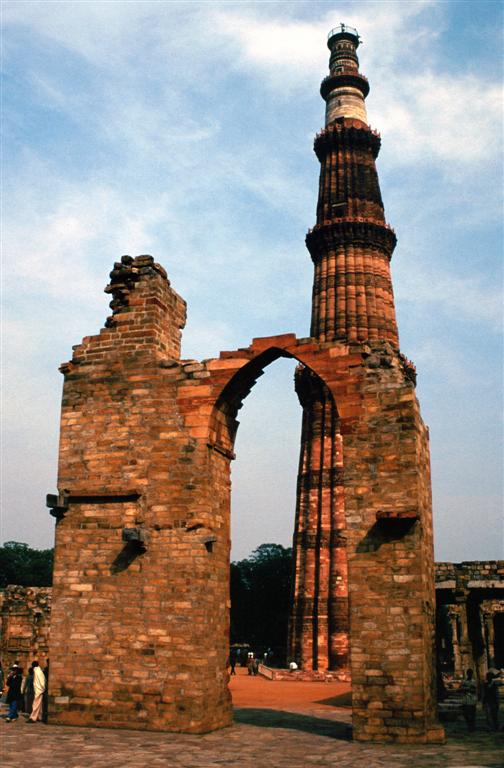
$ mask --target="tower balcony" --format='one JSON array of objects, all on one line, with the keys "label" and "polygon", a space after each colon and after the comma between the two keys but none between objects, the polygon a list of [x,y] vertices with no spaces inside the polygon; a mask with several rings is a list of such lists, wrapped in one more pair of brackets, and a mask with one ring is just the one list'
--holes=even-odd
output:
[{"label": "tower balcony", "polygon": [[329,74],[322,82],[320,87],[320,91],[322,98],[327,101],[329,94],[336,89],[347,86],[357,88],[362,94],[364,98],[368,95],[370,88],[367,78],[356,70],[348,67],[338,67]]}]

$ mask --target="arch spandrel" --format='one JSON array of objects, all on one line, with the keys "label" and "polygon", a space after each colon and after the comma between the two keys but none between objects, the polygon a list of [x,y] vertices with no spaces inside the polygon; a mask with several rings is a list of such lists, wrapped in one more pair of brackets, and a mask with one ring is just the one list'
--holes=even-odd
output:
[{"label": "arch spandrel", "polygon": [[[208,444],[233,458],[233,445],[237,427],[236,414],[252,388],[267,366],[282,357],[294,359],[315,374],[330,391],[336,404],[341,394],[341,373],[347,374],[349,365],[361,363],[361,355],[351,355],[348,345],[342,344],[322,344],[311,338],[296,339],[295,334],[283,334],[278,336],[254,338],[249,346],[230,351],[221,352],[219,357],[203,361],[207,378],[195,382],[191,380],[181,381],[178,392],[178,401],[188,429],[195,438],[207,440]],[[354,400],[346,394],[343,405],[338,407],[340,416],[344,418],[350,401],[351,409],[348,415],[353,416]],[[230,437],[221,440],[224,421]]]}]

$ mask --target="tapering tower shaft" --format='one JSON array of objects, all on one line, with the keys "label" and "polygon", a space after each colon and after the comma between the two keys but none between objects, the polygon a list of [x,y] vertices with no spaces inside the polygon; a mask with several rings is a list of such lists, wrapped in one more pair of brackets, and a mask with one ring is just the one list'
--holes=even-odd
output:
[{"label": "tapering tower shaft", "polygon": [[386,223],[375,162],[380,146],[380,136],[368,127],[364,100],[369,90],[368,81],[358,71],[357,48],[360,42],[356,31],[342,25],[342,29],[330,32],[328,44],[331,51],[330,74],[322,81],[321,94],[326,101],[326,127],[316,138],[314,148],[321,165],[316,225],[308,234],[306,240],[314,265],[311,336],[323,341],[350,341],[386,340],[398,347],[398,336],[389,263],[396,241],[394,233]]},{"label": "tapering tower shaft", "polygon": [[[394,233],[386,224],[375,162],[380,146],[380,136],[367,125],[365,98],[369,91],[367,79],[359,73],[357,53],[360,38],[355,30],[342,26],[329,34],[330,74],[322,81],[321,94],[326,102],[326,127],[316,138],[314,148],[321,165],[316,224],[306,240],[314,265],[311,336],[321,342],[352,343],[380,340],[399,346],[389,263],[396,241]],[[338,670],[343,673],[348,667],[348,572],[345,531],[345,512],[343,478],[343,448],[336,405],[330,393],[305,368],[296,372],[296,389],[303,408],[303,420],[294,541],[294,580],[293,603],[289,633],[289,655],[309,670]]]}]

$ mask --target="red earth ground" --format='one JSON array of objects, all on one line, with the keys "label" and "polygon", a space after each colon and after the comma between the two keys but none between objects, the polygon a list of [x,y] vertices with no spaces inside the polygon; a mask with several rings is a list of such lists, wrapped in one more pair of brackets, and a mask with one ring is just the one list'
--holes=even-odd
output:
[{"label": "red earth ground", "polygon": [[230,678],[230,687],[234,706],[240,708],[254,708],[259,707],[263,708],[294,709],[313,706],[320,707],[351,707],[351,701],[350,684],[339,682],[316,682],[272,681],[260,676],[250,676],[245,668],[236,667],[237,674]]}]

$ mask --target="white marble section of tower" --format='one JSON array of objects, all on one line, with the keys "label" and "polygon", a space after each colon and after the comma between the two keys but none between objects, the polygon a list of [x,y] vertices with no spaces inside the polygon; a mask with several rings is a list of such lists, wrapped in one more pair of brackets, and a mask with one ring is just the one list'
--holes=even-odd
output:
[{"label": "white marble section of tower", "polygon": [[358,119],[367,125],[367,116],[365,104],[365,98],[370,90],[367,79],[359,73],[359,63],[356,51],[360,41],[357,31],[351,27],[342,24],[330,32],[328,38],[328,46],[331,52],[329,64],[330,74],[323,81],[321,87],[321,93],[326,102],[326,126],[330,124],[339,118],[349,118]]}]

